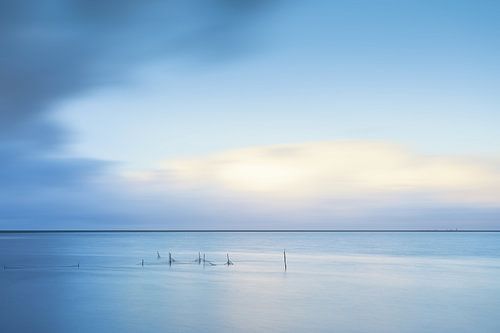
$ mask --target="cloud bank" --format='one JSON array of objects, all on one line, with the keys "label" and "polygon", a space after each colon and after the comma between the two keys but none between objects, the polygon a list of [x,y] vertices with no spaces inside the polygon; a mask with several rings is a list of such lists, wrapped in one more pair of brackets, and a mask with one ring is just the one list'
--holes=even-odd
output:
[{"label": "cloud bank", "polygon": [[254,147],[220,152],[204,156],[165,161],[157,170],[124,174],[125,192],[146,198],[156,216],[170,216],[162,210],[178,207],[176,217],[185,228],[255,228],[270,229],[274,228],[379,229],[445,229],[450,228],[479,229],[497,228],[500,215],[500,160],[466,156],[440,156],[423,154],[393,143],[373,141],[331,141]]},{"label": "cloud bank", "polygon": [[343,200],[347,198],[377,201],[381,198],[387,198],[399,200],[404,196],[440,202],[470,205],[500,206],[500,162],[470,157],[440,156],[431,156],[417,153],[398,145],[382,142],[360,141],[334,141],[268,146],[229,151],[199,158],[168,161],[164,163],[164,171],[176,186],[194,189],[210,188],[215,192],[225,191],[263,198],[296,198],[312,200],[326,198]]}]

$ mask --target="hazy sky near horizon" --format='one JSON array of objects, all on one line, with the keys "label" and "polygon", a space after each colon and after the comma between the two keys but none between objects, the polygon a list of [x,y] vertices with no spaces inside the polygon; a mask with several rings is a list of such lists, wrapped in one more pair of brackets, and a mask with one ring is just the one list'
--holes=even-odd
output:
[{"label": "hazy sky near horizon", "polygon": [[377,228],[500,228],[500,37],[500,4],[495,1],[250,1],[200,0],[163,2],[111,1],[101,2],[49,0],[32,2],[0,0],[0,228]]}]

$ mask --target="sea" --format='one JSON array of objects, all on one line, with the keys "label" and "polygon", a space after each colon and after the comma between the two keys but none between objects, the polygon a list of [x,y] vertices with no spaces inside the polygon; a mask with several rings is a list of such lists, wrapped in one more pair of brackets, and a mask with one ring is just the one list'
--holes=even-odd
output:
[{"label": "sea", "polygon": [[229,333],[271,332],[304,333],[336,332],[391,333],[500,333],[500,233],[494,232],[56,232],[40,233],[0,233],[0,332],[10,333],[39,332],[146,333],[150,332]]}]

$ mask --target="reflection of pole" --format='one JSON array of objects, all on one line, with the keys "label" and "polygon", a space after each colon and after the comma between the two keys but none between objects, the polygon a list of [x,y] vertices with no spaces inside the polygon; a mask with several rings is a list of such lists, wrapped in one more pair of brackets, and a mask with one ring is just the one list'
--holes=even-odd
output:
[{"label": "reflection of pole", "polygon": [[169,263],[170,267],[172,263],[172,259],[170,251],[169,253]]},{"label": "reflection of pole", "polygon": [[161,257],[159,253],[159,251],[157,251],[157,259],[160,259]]},{"label": "reflection of pole", "polygon": [[201,264],[201,254],[199,251],[198,256],[198,263]]},{"label": "reflection of pole", "polygon": [[141,266],[144,266],[144,259],[142,259],[141,264]]},{"label": "reflection of pole", "polygon": [[286,272],[287,268],[287,261],[286,256],[286,252],[284,249],[283,253],[284,265],[284,269]]},{"label": "reflection of pole", "polygon": [[205,261],[206,263],[205,256],[205,252],[203,255],[203,265],[205,268]]}]

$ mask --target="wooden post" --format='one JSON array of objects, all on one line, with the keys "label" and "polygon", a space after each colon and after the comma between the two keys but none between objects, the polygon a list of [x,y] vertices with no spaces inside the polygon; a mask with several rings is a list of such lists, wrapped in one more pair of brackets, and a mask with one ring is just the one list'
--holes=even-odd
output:
[{"label": "wooden post", "polygon": [[229,267],[229,265],[233,265],[234,264],[230,261],[228,253],[226,254],[227,258],[227,263],[226,263]]},{"label": "wooden post", "polygon": [[201,264],[201,254],[199,251],[198,256],[198,263]]},{"label": "wooden post", "polygon": [[169,264],[171,267],[172,263],[172,259],[170,251],[169,253]]},{"label": "wooden post", "polygon": [[205,256],[205,252],[203,255],[203,265],[205,268],[205,263],[206,261]]},{"label": "wooden post", "polygon": [[157,259],[160,259],[161,257],[159,253],[159,251],[157,251]]},{"label": "wooden post", "polygon": [[142,268],[144,265],[144,259],[142,259],[141,264]]},{"label": "wooden post", "polygon": [[286,252],[284,249],[283,254],[284,266],[284,270],[287,271],[287,261],[286,256]]}]

